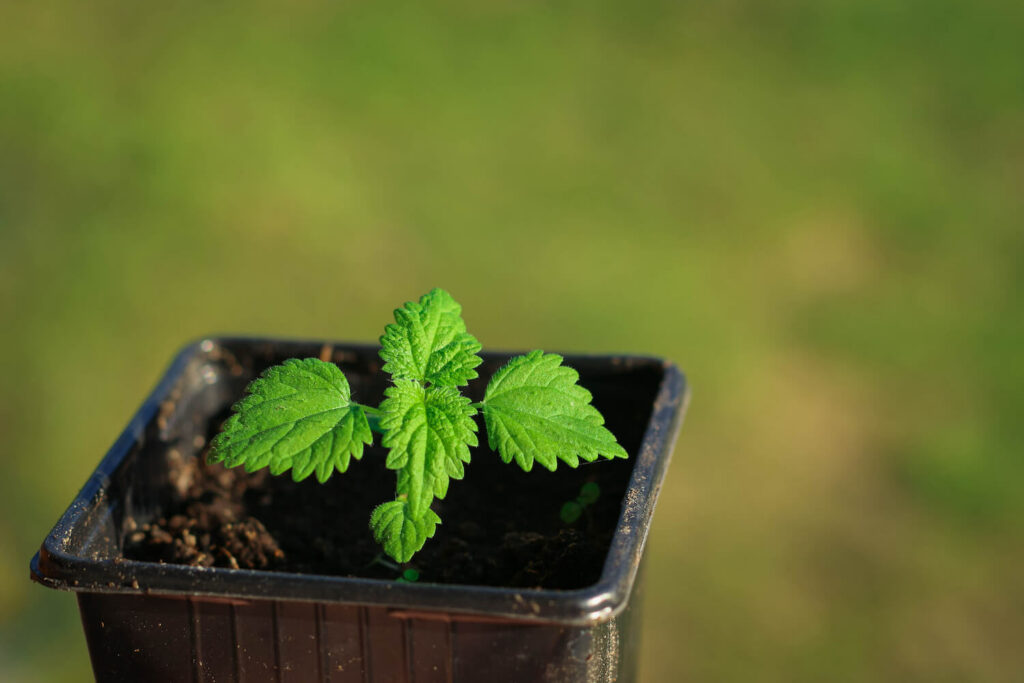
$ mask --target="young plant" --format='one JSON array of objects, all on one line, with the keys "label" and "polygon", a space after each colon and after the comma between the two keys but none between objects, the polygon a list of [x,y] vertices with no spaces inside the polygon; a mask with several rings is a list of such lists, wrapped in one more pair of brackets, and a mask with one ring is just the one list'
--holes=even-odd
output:
[{"label": "young plant", "polygon": [[233,467],[242,465],[249,473],[267,466],[275,476],[291,469],[293,480],[300,481],[312,474],[323,484],[335,470],[345,473],[353,457],[358,460],[376,432],[382,435],[381,444],[390,449],[384,466],[397,472],[396,499],[378,505],[370,514],[370,526],[375,538],[395,561],[406,563],[434,533],[441,520],[429,507],[434,498],[444,499],[451,479],[462,479],[473,448],[478,445],[476,415],[482,412],[489,445],[506,464],[514,460],[523,470],[530,471],[536,462],[553,472],[559,460],[575,469],[582,460],[628,457],[591,403],[591,394],[577,383],[578,372],[562,364],[562,357],[537,350],[514,358],[492,376],[482,401],[474,404],[458,389],[478,376],[480,343],[466,331],[459,304],[446,292],[438,288],[394,311],[395,323],[386,326],[379,354],[393,382],[378,408],[353,402],[348,382],[338,366],[315,358],[291,359],[268,369],[247,386],[247,395],[233,407],[233,413],[214,440],[207,459]]},{"label": "young plant", "polygon": [[600,495],[600,486],[595,482],[587,482],[582,485],[578,496],[574,500],[565,502],[560,511],[560,517],[563,522],[567,524],[571,524],[577,521],[583,514],[586,509],[597,501]]}]

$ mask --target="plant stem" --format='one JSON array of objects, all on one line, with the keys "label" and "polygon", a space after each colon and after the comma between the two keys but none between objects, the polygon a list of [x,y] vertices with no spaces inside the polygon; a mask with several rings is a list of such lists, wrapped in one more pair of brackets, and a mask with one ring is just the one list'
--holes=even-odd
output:
[{"label": "plant stem", "polygon": [[383,553],[379,553],[365,566],[371,566],[375,564],[381,565],[394,571],[400,571],[400,566],[386,559]]},{"label": "plant stem", "polygon": [[368,415],[372,415],[378,417],[383,416],[383,412],[379,409],[374,407],[362,404],[356,402],[352,402],[356,405],[362,408]]},{"label": "plant stem", "polygon": [[386,432],[379,425],[384,413],[377,408],[359,403],[353,402],[354,403],[363,409],[367,416],[367,420],[371,431],[382,435]]}]

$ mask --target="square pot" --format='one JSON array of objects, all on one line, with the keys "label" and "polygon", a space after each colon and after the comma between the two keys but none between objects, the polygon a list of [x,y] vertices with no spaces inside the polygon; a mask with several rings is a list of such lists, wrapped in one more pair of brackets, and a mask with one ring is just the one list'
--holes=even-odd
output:
[{"label": "square pot", "polygon": [[[374,345],[211,337],[188,346],[179,355],[43,543],[31,563],[31,578],[45,586],[76,592],[95,675],[99,681],[574,681],[627,681],[635,679],[644,544],[688,396],[685,378],[674,364],[662,359],[632,356],[565,356],[631,457],[532,475],[553,478],[575,491],[591,468],[601,467],[618,512],[602,566],[581,569],[586,585],[549,589],[395,581],[355,577],[163,564],[125,558],[126,538],[135,525],[161,516],[175,494],[175,474],[186,460],[197,457],[231,404],[240,398],[247,383],[267,367],[293,357],[319,357],[339,364],[359,401],[371,404],[387,383]],[[482,353],[484,362],[468,393],[481,392],[490,376],[515,353]],[[465,479],[451,487],[474,486],[474,468],[510,468],[482,447],[475,451]],[[377,469],[382,463],[358,462],[351,466]],[[502,515],[500,502],[486,515]]]}]

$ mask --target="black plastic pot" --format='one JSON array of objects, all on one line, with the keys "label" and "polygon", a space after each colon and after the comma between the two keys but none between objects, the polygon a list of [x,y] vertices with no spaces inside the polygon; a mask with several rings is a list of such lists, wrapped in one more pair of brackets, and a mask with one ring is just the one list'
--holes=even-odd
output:
[{"label": "black plastic pot", "polygon": [[[264,368],[290,357],[318,356],[336,361],[350,379],[354,394],[366,400],[384,387],[375,346],[238,339],[206,339],[183,350],[51,532],[30,564],[32,579],[47,586],[76,592],[95,675],[100,681],[515,681],[630,681],[636,677],[643,550],[657,495],[664,477],[687,398],[685,379],[676,366],[662,359],[627,356],[566,356],[566,362],[575,368],[631,457],[613,464],[621,470],[621,511],[598,581],[574,590],[552,590],[421,583],[278,572],[191,567],[125,559],[125,519],[152,520],[166,506],[172,469],[199,453],[214,418],[239,397],[246,383]],[[496,370],[511,354],[484,354],[483,378]],[[560,468],[557,473],[539,472],[536,476],[580,477],[583,469]],[[461,486],[472,485],[473,469],[485,453],[477,453]]]}]

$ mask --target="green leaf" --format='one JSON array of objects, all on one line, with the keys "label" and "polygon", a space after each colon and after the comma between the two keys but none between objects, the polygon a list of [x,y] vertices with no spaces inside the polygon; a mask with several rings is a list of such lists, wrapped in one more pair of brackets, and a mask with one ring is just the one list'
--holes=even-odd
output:
[{"label": "green leaf", "polygon": [[447,491],[449,478],[462,479],[464,472],[463,464],[470,461],[470,447],[477,445],[477,426],[472,417],[477,411],[456,388],[444,386],[424,387],[414,380],[398,379],[385,392],[386,398],[379,407],[382,413],[380,425],[384,432],[381,444],[390,449],[386,464],[388,468],[398,470],[397,494],[407,497],[412,515],[419,516],[427,512],[433,497],[443,498]]},{"label": "green leaf", "polygon": [[377,506],[371,514],[370,527],[377,542],[382,544],[386,553],[400,563],[408,562],[416,551],[421,549],[427,539],[432,538],[441,519],[429,508],[423,516],[413,516],[408,504],[402,500],[393,500]]},{"label": "green leaf", "polygon": [[583,505],[591,505],[597,501],[600,495],[600,486],[595,482],[586,482],[581,486],[580,493],[577,500]]},{"label": "green leaf", "polygon": [[567,524],[571,524],[579,519],[583,512],[583,507],[578,501],[571,501],[564,503],[560,511],[560,518]]},{"label": "green leaf", "polygon": [[425,384],[448,386],[459,386],[478,376],[475,369],[482,361],[477,354],[481,347],[480,343],[468,333],[461,315],[461,307],[446,291],[436,288],[415,302],[408,302],[394,313],[396,322],[386,326],[385,333],[380,340],[381,346],[380,357],[385,362],[383,369],[395,378],[413,379]]},{"label": "green leaf", "polygon": [[536,461],[553,472],[559,459],[573,467],[578,466],[579,458],[593,462],[599,455],[608,458],[627,458],[627,453],[603,425],[603,417],[591,404],[591,393],[577,384],[578,372],[562,365],[560,356],[536,350],[526,355],[514,358],[493,376],[486,390],[483,407],[490,448],[498,452],[504,462],[515,461],[528,472]]},{"label": "green leaf", "polygon": [[334,364],[309,358],[286,360],[283,364],[270,367],[247,387],[247,396],[233,406],[235,413],[226,421],[220,434],[215,437],[208,458],[210,462],[222,462],[229,467],[242,465],[250,472],[269,466],[275,476],[291,468],[294,480],[299,481],[315,472],[319,482],[325,482],[334,470],[345,472],[352,458],[361,459],[364,444],[372,443],[372,436],[363,407],[350,401],[350,388],[342,371]]}]

